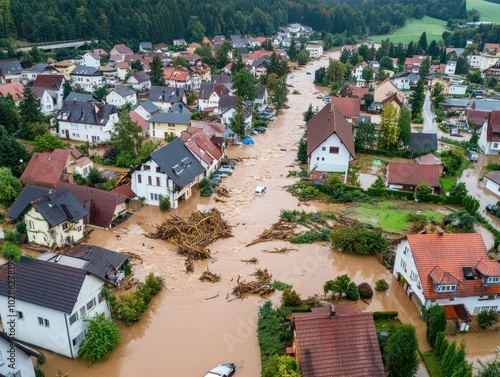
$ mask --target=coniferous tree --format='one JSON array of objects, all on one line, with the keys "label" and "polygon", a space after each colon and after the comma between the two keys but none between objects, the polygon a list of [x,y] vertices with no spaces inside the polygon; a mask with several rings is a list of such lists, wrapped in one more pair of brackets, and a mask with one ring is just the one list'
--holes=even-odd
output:
[{"label": "coniferous tree", "polygon": [[68,96],[72,91],[73,90],[69,81],[65,80],[64,79],[63,88],[63,100],[67,98]]},{"label": "coniferous tree", "polygon": [[24,85],[23,98],[20,102],[19,106],[20,120],[22,124],[35,123],[40,123],[44,122],[45,118],[41,111],[41,101],[31,89],[28,85]]},{"label": "coniferous tree", "polygon": [[150,65],[150,70],[149,74],[151,81],[151,85],[154,86],[165,86],[164,72],[163,71],[164,66],[159,56],[155,55],[152,60],[151,64]]},{"label": "coniferous tree", "polygon": [[310,104],[307,110],[303,114],[303,119],[305,122],[307,124],[311,118],[315,115],[315,113],[313,109],[312,104]]},{"label": "coniferous tree", "polygon": [[416,119],[421,117],[421,114],[424,103],[425,98],[424,89],[424,84],[422,79],[419,79],[416,88],[410,101],[411,107],[411,109],[412,119]]},{"label": "coniferous tree", "polygon": [[411,137],[411,112],[405,108],[401,108],[398,120],[398,140],[401,146],[406,148],[410,145]]},{"label": "coniferous tree", "polygon": [[290,60],[295,61],[295,60],[297,57],[298,53],[295,39],[292,39],[288,53]]}]

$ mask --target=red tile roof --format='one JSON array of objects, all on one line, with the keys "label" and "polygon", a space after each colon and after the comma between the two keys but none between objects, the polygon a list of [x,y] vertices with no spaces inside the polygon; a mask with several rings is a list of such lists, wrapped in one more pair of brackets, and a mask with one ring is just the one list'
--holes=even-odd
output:
[{"label": "red tile roof", "polygon": [[424,155],[415,159],[416,163],[420,165],[442,165],[442,161],[437,157],[430,153],[425,155]]},{"label": "red tile roof", "polygon": [[123,54],[133,54],[133,51],[127,46],[123,44],[118,44],[113,47],[118,53]]},{"label": "red tile roof", "polygon": [[332,97],[331,101],[336,108],[341,112],[344,117],[349,117],[360,116],[360,98],[338,97]]},{"label": "red tile roof", "polygon": [[51,152],[47,151],[42,153],[34,153],[34,154],[20,178],[24,185],[30,184],[39,185],[45,187],[55,187],[61,181],[61,176],[64,172],[71,154],[70,150],[55,150]]},{"label": "red tile roof", "polygon": [[128,198],[131,199],[137,196],[132,190],[131,187],[131,183],[127,183],[129,184],[124,184],[113,189],[111,192],[118,193],[124,195]]},{"label": "red tile roof", "polygon": [[[480,278],[472,280],[465,280],[463,268],[468,267],[474,270],[478,266],[484,272],[500,274],[498,267],[498,262],[490,262],[487,258],[487,251],[481,233],[445,233],[441,235],[435,234],[420,234],[407,236],[413,258],[421,281],[423,293],[426,298],[437,298],[460,297],[500,294],[500,286],[483,286]],[[435,293],[431,279],[437,279],[438,282],[457,284],[457,292]]]},{"label": "red tile roof", "polygon": [[163,69],[165,81],[166,80],[171,80],[179,82],[185,82],[190,76],[190,72],[188,69],[180,67],[166,67]]},{"label": "red tile roof", "polygon": [[438,165],[424,165],[401,163],[396,163],[390,162],[387,167],[388,183],[391,184],[396,184],[408,186],[416,186],[423,183],[427,183],[432,187],[440,187],[440,182],[439,180],[440,174]]},{"label": "red tile roof", "polygon": [[482,275],[489,276],[500,276],[500,263],[495,261],[491,261],[488,257],[483,257],[476,266],[476,268]]},{"label": "red tile roof", "polygon": [[489,113],[488,111],[483,111],[472,109],[468,109],[467,108],[466,113],[467,120],[471,123],[476,126],[482,126],[486,118],[488,117]]},{"label": "red tile roof", "polygon": [[354,305],[337,305],[335,319],[330,319],[330,307],[313,308],[311,312],[294,314],[296,337],[296,353],[303,377],[386,377],[372,314],[362,312]]},{"label": "red tile roof", "polygon": [[307,154],[309,155],[333,134],[336,134],[347,149],[352,157],[355,158],[354,144],[351,124],[346,120],[341,112],[331,103],[329,103],[310,120],[307,125]]},{"label": "red tile roof", "polygon": [[137,123],[142,128],[143,132],[145,132],[149,129],[147,121],[140,115],[136,112],[135,111],[131,111],[130,113],[130,117],[132,121]]},{"label": "red tile roof", "polygon": [[42,74],[37,76],[34,82],[32,87],[34,88],[38,87],[53,90],[59,90],[60,88],[63,84],[64,80],[64,76],[62,75],[48,75]]},{"label": "red tile roof", "polygon": [[496,141],[500,140],[500,111],[498,110],[492,110],[488,116],[487,119],[488,123],[487,134],[487,141]]},{"label": "red tile roof", "polygon": [[127,200],[127,196],[119,192],[108,191],[69,183],[59,182],[57,185],[58,188],[66,186],[79,202],[82,203],[89,213],[88,224],[105,229],[110,227],[117,206]]},{"label": "red tile roof", "polygon": [[352,95],[358,97],[358,98],[362,98],[365,94],[369,93],[369,89],[367,86],[366,88],[354,86],[352,88]]},{"label": "red tile roof", "polygon": [[12,82],[14,83],[9,83],[2,85],[0,85],[0,95],[6,98],[9,93],[13,98],[15,102],[23,98],[23,92],[24,88],[22,84],[19,82]]}]

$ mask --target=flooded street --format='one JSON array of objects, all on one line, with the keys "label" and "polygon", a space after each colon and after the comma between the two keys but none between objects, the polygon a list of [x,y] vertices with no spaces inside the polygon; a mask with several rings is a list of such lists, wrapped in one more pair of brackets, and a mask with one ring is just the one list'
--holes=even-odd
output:
[{"label": "flooded street", "polygon": [[[150,271],[165,278],[165,288],[153,301],[151,306],[139,322],[131,326],[121,326],[123,340],[107,361],[90,366],[84,361],[71,360],[46,351],[47,363],[43,368],[47,376],[54,376],[58,370],[69,373],[70,377],[96,376],[155,376],[200,377],[217,364],[229,362],[237,363],[237,377],[255,377],[260,375],[260,357],[256,334],[258,308],[266,301],[254,296],[243,300],[233,300],[231,293],[238,277],[253,279],[249,276],[257,268],[267,268],[275,279],[291,284],[303,298],[321,293],[324,282],[346,272],[356,284],[367,282],[373,286],[376,280],[383,277],[392,284],[387,292],[377,292],[369,304],[359,301],[358,306],[366,311],[397,310],[403,322],[410,322],[417,326],[421,348],[426,349],[425,328],[414,305],[397,285],[391,274],[373,256],[351,256],[332,251],[328,244],[294,245],[299,250],[284,254],[270,254],[262,251],[286,246],[284,242],[261,243],[247,247],[249,243],[278,220],[281,209],[297,209],[297,199],[287,193],[285,187],[293,183],[293,179],[285,178],[295,163],[297,143],[304,131],[302,114],[310,104],[321,109],[324,104],[312,83],[315,69],[328,64],[328,57],[338,57],[340,53],[334,52],[300,70],[292,71],[295,79],[289,79],[290,91],[299,90],[300,95],[289,94],[289,107],[268,128],[267,133],[254,136],[255,145],[228,148],[228,157],[242,157],[241,162],[236,167],[233,175],[223,180],[223,186],[229,189],[231,194],[226,203],[216,203],[214,198],[200,198],[197,192],[186,202],[182,202],[179,209],[163,214],[155,207],[143,207],[126,222],[119,226],[126,234],[110,231],[94,230],[89,242],[112,250],[130,252],[141,256],[144,262],[134,268],[135,277],[142,280]],[[214,259],[196,262],[194,274],[185,274],[184,258],[176,254],[176,247],[164,241],[147,238],[144,233],[153,231],[151,224],[158,224],[172,214],[188,215],[195,210],[204,210],[217,206],[233,228],[233,238],[219,240],[210,246]],[[221,282],[213,284],[201,282],[197,279],[207,267],[222,278]],[[267,193],[259,198],[253,194],[257,185],[267,186]],[[260,261],[257,265],[246,264],[240,260],[255,257]],[[278,291],[270,299],[278,304],[281,295]],[[312,206],[305,209],[311,211],[316,209]]]}]

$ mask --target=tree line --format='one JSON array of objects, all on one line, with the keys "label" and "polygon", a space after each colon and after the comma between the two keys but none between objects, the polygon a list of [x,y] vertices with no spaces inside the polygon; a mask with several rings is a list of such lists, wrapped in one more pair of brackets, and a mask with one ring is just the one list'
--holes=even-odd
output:
[{"label": "tree line", "polygon": [[428,15],[446,20],[450,18],[461,19],[466,18],[465,0],[425,0],[417,4],[409,0],[384,0],[376,2],[369,0],[332,1],[308,0],[277,0],[272,2],[261,0],[240,1],[236,0],[214,0],[201,3],[193,0],[158,0],[144,1],[122,0],[83,0],[78,2],[66,0],[42,0],[35,2],[28,0],[0,0],[0,10],[3,21],[0,26],[0,38],[13,37],[35,42],[77,39],[95,39],[115,42],[126,42],[138,45],[140,41],[169,42],[174,39],[186,38],[190,41],[199,41],[199,35],[213,36],[217,35],[246,34],[271,36],[282,26],[296,22],[310,26],[315,30],[336,34],[354,35],[377,34],[388,32],[393,28],[403,26],[408,18],[421,18]]}]

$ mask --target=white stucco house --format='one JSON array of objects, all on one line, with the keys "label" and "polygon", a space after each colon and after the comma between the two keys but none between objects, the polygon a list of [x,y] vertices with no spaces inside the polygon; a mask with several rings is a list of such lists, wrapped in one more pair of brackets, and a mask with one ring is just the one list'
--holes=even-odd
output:
[{"label": "white stucco house", "polygon": [[489,171],[484,177],[483,182],[485,182],[485,187],[489,190],[494,194],[498,196],[500,196],[500,171]]},{"label": "white stucco house", "polygon": [[132,190],[138,197],[143,198],[146,204],[158,206],[162,198],[169,198],[170,202],[171,208],[177,208],[180,201],[188,199],[192,194],[192,187],[202,179],[205,173],[205,169],[185,145],[184,141],[180,137],[155,151],[130,173],[132,186]]},{"label": "white stucco house", "polygon": [[454,60],[449,60],[446,65],[444,74],[455,74],[456,66],[457,62]]},{"label": "white stucco house", "polygon": [[10,308],[8,302],[8,268],[7,264],[0,267],[0,313],[4,327],[8,324],[8,320],[14,320],[17,340],[48,350],[70,358],[76,358],[81,342],[86,336],[87,329],[89,325],[84,319],[100,314],[110,317],[110,311],[107,303],[102,294],[104,282],[91,274],[85,269],[24,257],[15,266],[16,280],[16,293],[15,308]]},{"label": "white stucco house", "polygon": [[308,44],[305,49],[308,51],[311,58],[320,58],[323,54],[323,46],[319,44]]},{"label": "white stucco house", "polygon": [[448,94],[451,96],[452,95],[465,95],[467,90],[467,85],[451,85],[449,88]]},{"label": "white stucco house", "polygon": [[482,311],[491,310],[498,311],[500,304],[500,264],[490,260],[481,233],[443,233],[442,231],[436,234],[424,234],[408,235],[396,245],[396,254],[393,273],[404,290],[419,309],[423,306],[427,308],[434,305],[463,305],[469,314],[476,315]]},{"label": "white stucco house", "polygon": [[85,66],[98,68],[100,65],[101,58],[98,54],[94,54],[89,52],[86,52],[82,57],[82,65]]},{"label": "white stucco house", "polygon": [[152,102],[150,100],[146,100],[140,102],[131,108],[134,111],[140,115],[143,119],[148,120],[153,116],[161,112],[161,109]]},{"label": "white stucco house", "polygon": [[125,86],[121,87],[115,88],[109,92],[106,96],[106,103],[116,106],[118,108],[123,106],[127,104],[134,106],[137,102],[137,93],[133,90]]},{"label": "white stucco house", "polygon": [[41,104],[40,108],[42,113],[45,115],[49,115],[53,113],[54,109],[54,100],[50,93],[47,89],[39,87],[35,87],[37,88],[32,88],[33,93],[40,99],[40,104]]},{"label": "white stucco house", "polygon": [[481,129],[478,143],[479,147],[485,155],[493,155],[498,156],[500,153],[500,110],[492,110],[488,115],[485,120]]},{"label": "white stucco house", "polygon": [[213,111],[219,107],[219,101],[223,95],[229,94],[229,90],[222,84],[208,83],[202,83],[200,89],[199,96],[199,100],[198,107],[199,111]]},{"label": "white stucco house", "polygon": [[150,90],[151,86],[151,81],[149,76],[146,72],[142,71],[141,71],[130,76],[126,82],[128,86],[129,85],[133,87],[132,88],[138,91]]},{"label": "white stucco house", "polygon": [[307,141],[308,171],[329,172],[343,172],[347,176],[350,161],[355,159],[354,140],[353,141],[352,127],[347,121],[341,112],[330,102],[310,120],[307,125]]},{"label": "white stucco house", "polygon": [[65,101],[56,116],[56,120],[59,125],[59,137],[71,140],[88,141],[92,143],[97,143],[109,140],[114,129],[114,125],[119,121],[117,110],[115,106],[111,105],[93,102],[73,102]]},{"label": "white stucco house", "polygon": [[98,87],[102,86],[104,83],[104,76],[102,71],[95,67],[81,66],[77,66],[70,73],[72,85],[77,85],[87,92],[91,93]]}]

